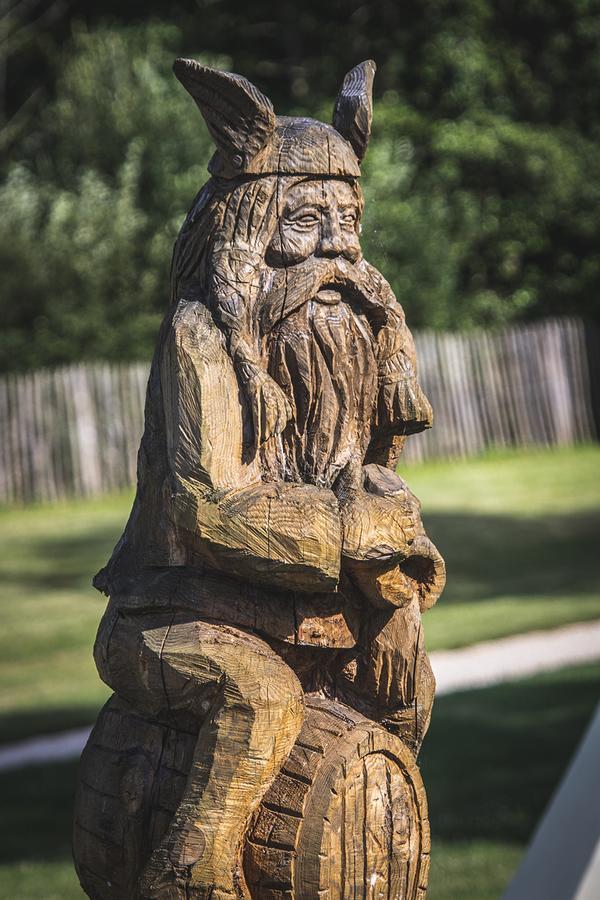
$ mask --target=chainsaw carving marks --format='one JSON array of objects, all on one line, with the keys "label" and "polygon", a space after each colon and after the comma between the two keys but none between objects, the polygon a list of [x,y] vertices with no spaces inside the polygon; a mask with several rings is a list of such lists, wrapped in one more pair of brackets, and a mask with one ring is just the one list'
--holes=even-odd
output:
[{"label": "chainsaw carving marks", "polygon": [[161,330],[149,379],[136,499],[123,536],[94,584],[111,598],[94,647],[98,671],[116,693],[102,712],[82,758],[76,805],[74,853],[81,884],[91,898],[119,900],[253,898],[425,900],[430,838],[425,794],[415,760],[429,721],[435,685],[424,647],[421,614],[435,602],[444,585],[444,562],[424,531],[418,501],[395,470],[406,437],[431,426],[431,408],[417,381],[415,350],[402,310],[385,278],[362,258],[360,167],[371,135],[373,62],[365,62],[346,75],[329,125],[309,119],[276,116],[269,100],[243,77],[178,59],[174,73],[193,97],[216,143],[209,180],[199,193],[178,236],[173,258],[171,303]]}]

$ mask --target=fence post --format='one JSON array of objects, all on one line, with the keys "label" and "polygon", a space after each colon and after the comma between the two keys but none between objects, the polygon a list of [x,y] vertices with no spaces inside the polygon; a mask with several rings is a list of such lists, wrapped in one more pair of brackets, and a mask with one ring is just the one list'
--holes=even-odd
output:
[{"label": "fence post", "polygon": [[[420,363],[419,378],[432,403],[438,427],[408,440],[403,460],[407,464],[437,458],[454,459],[476,454],[489,447],[566,445],[593,440],[597,434],[596,406],[600,405],[600,372],[598,335],[595,327],[573,319],[556,319],[529,325],[517,325],[499,332],[475,331],[467,335],[424,332],[415,336]],[[0,376],[0,503],[51,500],[71,495],[87,496],[126,487],[135,480],[136,454],[143,427],[143,402],[149,367],[141,362],[124,365],[89,363],[29,374]]]}]

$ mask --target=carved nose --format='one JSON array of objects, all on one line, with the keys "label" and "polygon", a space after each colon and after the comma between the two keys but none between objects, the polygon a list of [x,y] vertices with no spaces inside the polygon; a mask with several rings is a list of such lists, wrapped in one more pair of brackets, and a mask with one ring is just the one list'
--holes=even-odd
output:
[{"label": "carved nose", "polygon": [[338,222],[332,218],[324,218],[322,226],[322,231],[319,246],[319,252],[321,256],[330,257],[335,257],[341,255],[344,249],[344,240]]},{"label": "carved nose", "polygon": [[322,238],[320,244],[320,255],[327,257],[335,257],[342,254],[344,246],[341,236],[337,235],[324,237]]}]

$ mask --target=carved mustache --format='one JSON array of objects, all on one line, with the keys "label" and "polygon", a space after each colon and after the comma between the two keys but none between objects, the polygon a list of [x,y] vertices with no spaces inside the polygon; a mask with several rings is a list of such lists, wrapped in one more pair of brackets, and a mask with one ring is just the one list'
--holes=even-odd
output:
[{"label": "carved mustache", "polygon": [[270,269],[263,273],[260,299],[258,304],[260,330],[263,335],[269,333],[273,327],[307,302],[314,298],[321,289],[328,288],[339,291],[344,299],[357,302],[375,323],[378,319],[384,322],[383,308],[371,276],[360,262],[356,264],[342,257],[331,259],[319,259],[313,257],[306,261],[285,269]]}]

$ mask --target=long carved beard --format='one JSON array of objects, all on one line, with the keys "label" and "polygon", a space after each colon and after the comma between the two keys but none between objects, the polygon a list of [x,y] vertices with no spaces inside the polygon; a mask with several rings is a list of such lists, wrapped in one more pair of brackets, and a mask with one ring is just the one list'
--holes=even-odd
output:
[{"label": "long carved beard", "polygon": [[354,460],[362,460],[367,449],[377,396],[377,364],[374,322],[377,318],[377,301],[364,270],[345,261],[319,260],[315,266],[298,271],[286,270],[286,283],[271,291],[267,302],[261,304],[261,324],[268,332],[266,339],[269,373],[284,391],[292,407],[293,417],[281,436],[269,442],[264,449],[265,462],[274,476],[330,488],[345,467]]}]

